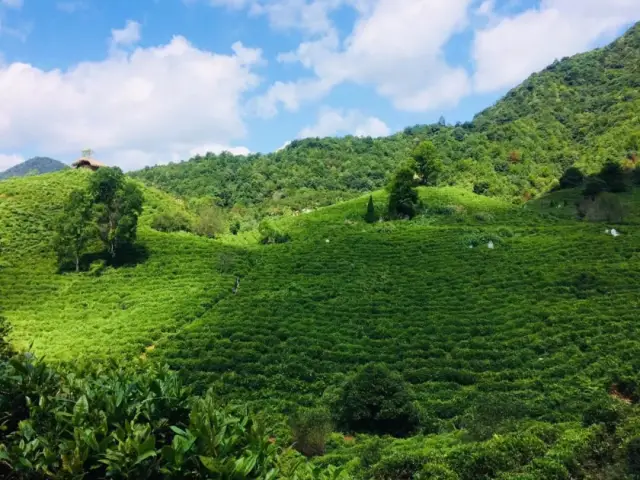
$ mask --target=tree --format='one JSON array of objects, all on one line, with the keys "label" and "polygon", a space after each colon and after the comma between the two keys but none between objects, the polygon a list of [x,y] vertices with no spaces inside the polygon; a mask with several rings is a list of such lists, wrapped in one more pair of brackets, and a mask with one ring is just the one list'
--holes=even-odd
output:
[{"label": "tree", "polygon": [[598,176],[602,180],[606,183],[609,191],[615,193],[623,192],[627,190],[624,171],[622,167],[618,162],[608,161],[602,168]]},{"label": "tree", "polygon": [[367,210],[364,218],[367,223],[375,223],[378,219],[377,215],[375,211],[375,205],[374,207],[373,197],[370,195],[367,207]]},{"label": "tree", "polygon": [[630,440],[627,446],[627,460],[628,470],[631,474],[635,476],[640,477],[640,437],[635,437]]},{"label": "tree", "polygon": [[422,184],[432,186],[437,184],[438,178],[443,169],[443,165],[439,157],[438,151],[434,144],[430,141],[424,141],[415,148],[412,153],[412,158],[415,163],[415,168],[416,172],[420,178]]},{"label": "tree", "polygon": [[317,409],[300,409],[293,415],[290,421],[294,443],[296,450],[309,457],[324,454],[327,437],[332,430],[332,425],[331,416],[327,410]]},{"label": "tree", "polygon": [[83,190],[74,190],[70,194],[64,206],[63,211],[57,220],[53,241],[59,264],[61,265],[68,260],[73,260],[75,267],[75,271],[79,273],[80,267],[80,260],[87,247],[90,242],[96,235],[96,230],[93,223],[94,213],[91,198],[87,191]]},{"label": "tree", "polygon": [[223,209],[213,204],[209,204],[198,207],[198,216],[196,220],[194,231],[199,235],[214,238],[218,235],[222,234],[225,230],[225,214]]},{"label": "tree", "polygon": [[352,431],[403,436],[410,434],[417,426],[419,421],[418,412],[412,401],[410,392],[404,380],[397,374],[390,371],[386,366],[379,364],[368,364],[346,382],[334,408],[337,417],[341,426]]},{"label": "tree", "polygon": [[395,175],[389,188],[390,192],[388,208],[389,215],[392,217],[405,217],[412,218],[416,215],[418,206],[418,194],[413,187],[413,181],[414,171],[409,167],[402,167]]},{"label": "tree", "polygon": [[131,181],[127,181],[122,171],[118,168],[101,168],[95,172],[91,179],[89,188],[96,210],[98,233],[110,256],[115,259],[119,250],[122,246],[131,244],[136,240],[138,218],[142,211],[143,199],[142,193],[137,185]]},{"label": "tree", "polygon": [[580,169],[576,167],[569,167],[563,174],[559,181],[561,189],[565,189],[574,188],[579,186],[583,184],[584,180],[584,175]]}]

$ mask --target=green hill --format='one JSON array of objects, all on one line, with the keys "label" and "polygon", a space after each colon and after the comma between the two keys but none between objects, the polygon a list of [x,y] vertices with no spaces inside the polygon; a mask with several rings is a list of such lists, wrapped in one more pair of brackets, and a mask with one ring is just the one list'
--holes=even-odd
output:
[{"label": "green hill", "polygon": [[590,173],[596,171],[609,159],[620,160],[636,155],[640,147],[639,119],[640,103],[640,84],[638,68],[640,64],[640,24],[636,24],[622,37],[607,47],[556,62],[541,72],[533,75],[492,107],[478,114],[471,122],[449,126],[440,124],[410,127],[390,137],[373,139],[352,137],[296,140],[283,150],[269,154],[253,154],[246,157],[210,154],[181,163],[146,168],[132,175],[180,196],[217,196],[225,206],[237,205],[278,204],[300,208],[329,204],[383,186],[389,174],[407,158],[412,147],[421,140],[430,139],[436,144],[447,167],[441,183],[460,186],[481,193],[513,199],[527,199],[545,192],[553,186],[566,168],[575,164]]},{"label": "green hill", "polygon": [[28,160],[6,170],[0,173],[0,180],[12,177],[18,177],[30,175],[34,175],[54,172],[68,168],[68,166],[60,161],[45,157],[35,157]]},{"label": "green hill", "polygon": [[[639,190],[619,195],[630,211],[617,239],[603,231],[612,225],[577,221],[569,203],[579,192],[562,191],[521,206],[454,187],[420,189],[427,210],[414,220],[367,224],[362,220],[368,196],[274,222],[291,236],[290,243],[261,246],[250,233],[211,240],[186,233],[160,233],[149,228],[155,212],[184,208],[180,202],[159,191],[145,187],[145,207],[139,231],[139,245],[146,255],[134,263],[111,269],[95,262],[85,272],[59,274],[49,245],[50,224],[68,190],[85,182],[91,171],[68,171],[0,183],[0,230],[2,237],[0,292],[4,313],[14,327],[11,341],[55,361],[144,358],[148,362],[166,362],[199,391],[210,390],[220,401],[246,404],[268,415],[286,440],[285,416],[298,406],[323,406],[346,377],[368,362],[382,362],[409,382],[420,410],[422,435],[404,440],[381,439],[378,457],[368,471],[377,478],[399,478],[401,471],[417,471],[433,457],[471,480],[482,471],[481,459],[508,454],[509,460],[491,465],[487,479],[504,472],[539,472],[530,478],[545,478],[545,461],[574,475],[599,465],[590,449],[604,448],[600,426],[582,427],[583,414],[604,401],[625,404],[607,393],[636,381],[640,344],[636,339],[640,261]],[[335,436],[318,465],[342,464],[355,475],[360,458],[376,439],[362,434],[354,443]],[[610,449],[638,430],[633,423],[624,426],[625,437],[605,437]],[[384,208],[386,192],[373,195],[377,209]]]}]

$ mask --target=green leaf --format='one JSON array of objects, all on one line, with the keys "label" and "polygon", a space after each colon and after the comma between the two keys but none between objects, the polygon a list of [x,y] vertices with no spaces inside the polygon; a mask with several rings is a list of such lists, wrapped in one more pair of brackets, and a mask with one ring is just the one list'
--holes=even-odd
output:
[{"label": "green leaf", "polygon": [[178,427],[174,426],[171,426],[170,429],[175,433],[179,435],[181,435],[186,436],[186,432]]},{"label": "green leaf", "polygon": [[222,473],[224,470],[222,463],[218,460],[212,457],[199,456],[199,458],[205,468],[209,471],[213,473]]},{"label": "green leaf", "polygon": [[147,458],[154,457],[158,454],[155,450],[150,450],[138,456],[134,464],[135,465],[137,465],[147,459]]}]

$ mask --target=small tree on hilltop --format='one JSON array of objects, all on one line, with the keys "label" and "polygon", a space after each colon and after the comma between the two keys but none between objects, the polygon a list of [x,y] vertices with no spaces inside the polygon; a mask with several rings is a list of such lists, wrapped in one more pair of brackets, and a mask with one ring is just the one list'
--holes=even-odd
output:
[{"label": "small tree on hilltop", "polygon": [[390,217],[405,217],[412,218],[416,215],[418,206],[418,194],[413,185],[414,171],[408,166],[400,169],[395,175],[389,188],[390,192],[389,199],[388,210]]},{"label": "small tree on hilltop", "polygon": [[424,185],[432,186],[437,184],[438,178],[442,171],[443,165],[439,157],[438,151],[434,144],[430,141],[424,141],[415,148],[412,153],[412,159],[414,160],[416,172]]},{"label": "small tree on hilltop", "polygon": [[115,259],[119,250],[122,246],[131,244],[136,240],[138,218],[142,210],[143,200],[142,193],[136,184],[131,181],[127,181],[122,171],[118,168],[101,168],[95,172],[91,179],[89,190],[95,204],[99,236],[111,257]]},{"label": "small tree on hilltop", "polygon": [[373,197],[370,195],[367,207],[367,210],[364,218],[367,223],[374,223],[376,222],[378,218],[375,211],[375,205],[374,207]]},{"label": "small tree on hilltop", "polygon": [[63,211],[56,222],[55,231],[53,241],[59,264],[61,265],[68,260],[72,260],[75,266],[75,271],[79,273],[81,256],[86,250],[89,243],[96,235],[95,225],[93,224],[94,214],[91,198],[87,191],[83,190],[76,190],[71,192],[64,206]]},{"label": "small tree on hilltop", "polygon": [[341,426],[353,431],[402,436],[410,434],[418,425],[419,419],[418,412],[412,401],[410,392],[404,380],[397,374],[390,371],[386,366],[378,364],[369,364],[360,370],[351,378],[345,384],[334,408],[337,417]]}]

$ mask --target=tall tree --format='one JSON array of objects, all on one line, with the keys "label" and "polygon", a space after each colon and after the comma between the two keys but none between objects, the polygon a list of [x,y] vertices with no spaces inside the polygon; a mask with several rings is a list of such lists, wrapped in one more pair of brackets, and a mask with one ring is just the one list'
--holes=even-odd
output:
[{"label": "tall tree", "polygon": [[418,196],[417,192],[413,186],[414,172],[412,168],[405,166],[397,171],[392,181],[389,189],[390,191],[388,209],[390,217],[405,217],[412,218],[416,215],[418,206]]},{"label": "tall tree", "polygon": [[438,151],[434,144],[430,141],[424,141],[415,148],[412,153],[412,159],[414,160],[416,172],[424,185],[428,185],[432,186],[437,184],[438,178],[443,169],[443,165],[439,157]]},{"label": "tall tree", "polygon": [[368,223],[374,223],[377,221],[377,217],[373,200],[373,197],[370,195],[365,216],[365,221]]},{"label": "tall tree", "polygon": [[74,263],[76,272],[80,270],[80,258],[85,251],[89,243],[96,233],[95,226],[92,222],[93,218],[92,200],[87,191],[83,190],[74,190],[70,194],[65,204],[62,212],[56,223],[55,233],[53,238],[54,246],[60,265],[71,259]]},{"label": "tall tree", "polygon": [[143,198],[142,193],[136,184],[126,179],[122,171],[118,168],[101,168],[95,172],[91,179],[89,190],[95,204],[97,218],[98,234],[112,258],[116,258],[119,249],[124,245],[132,244],[136,240],[138,218],[142,210]]}]

